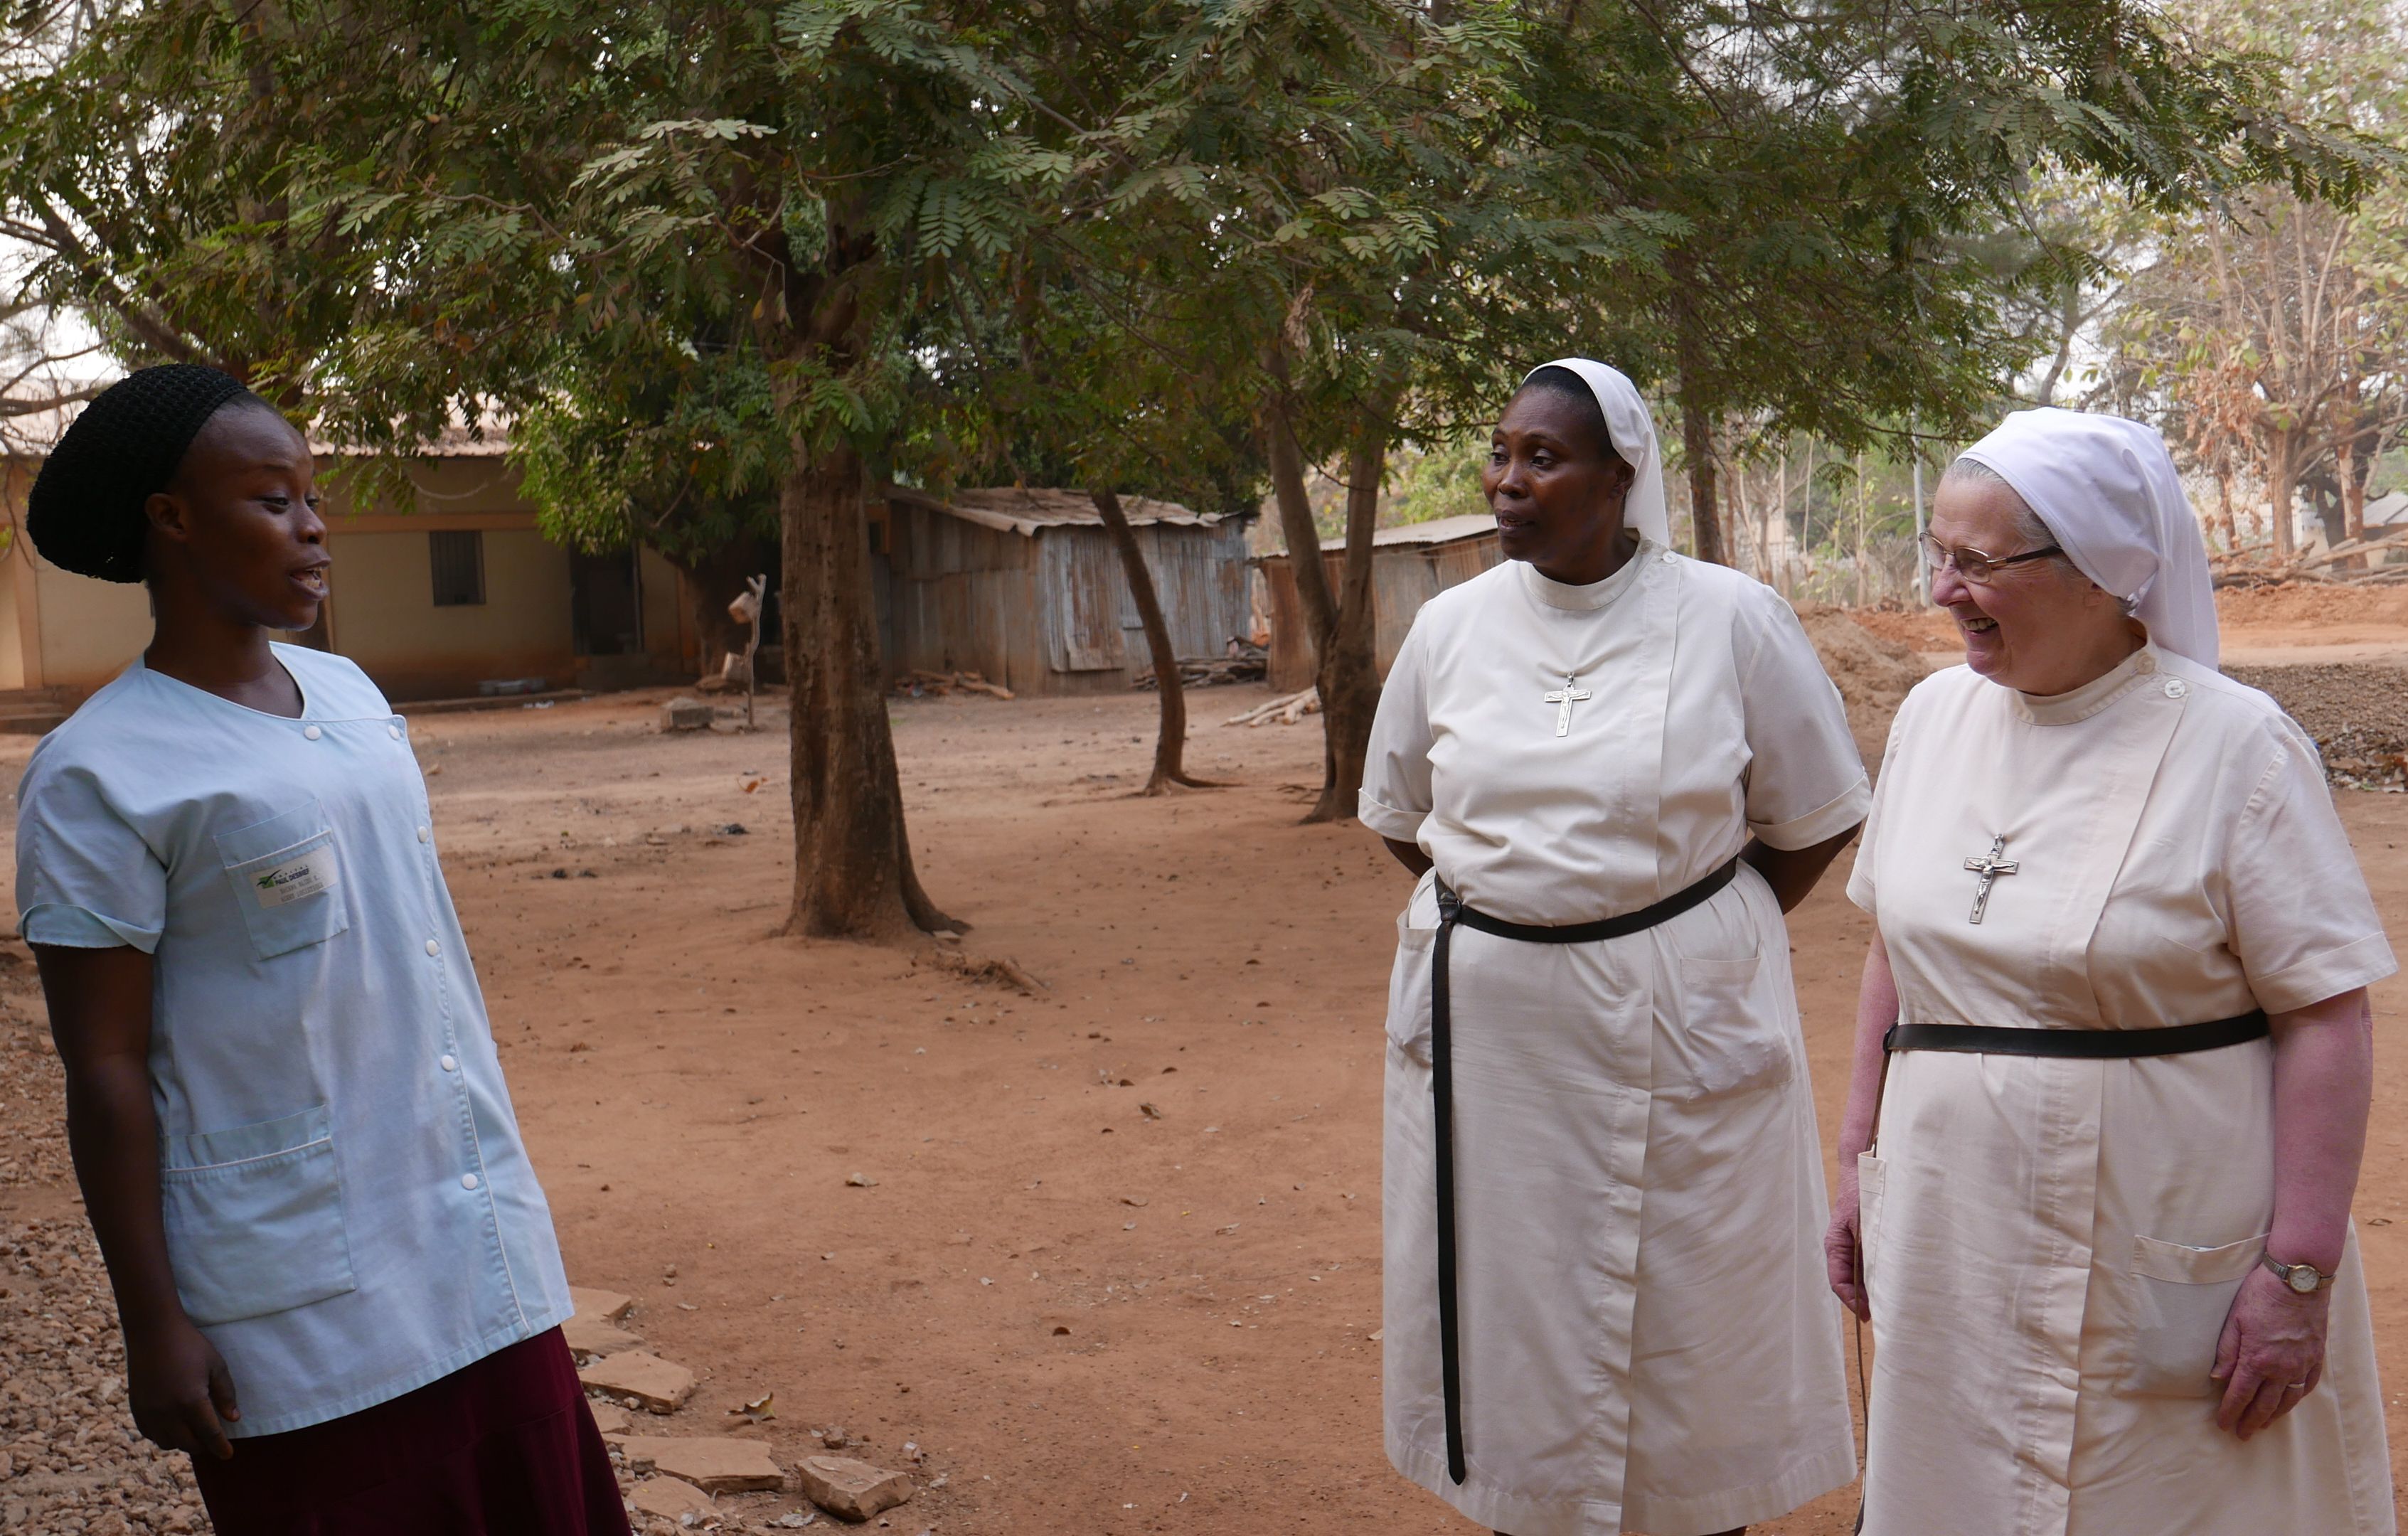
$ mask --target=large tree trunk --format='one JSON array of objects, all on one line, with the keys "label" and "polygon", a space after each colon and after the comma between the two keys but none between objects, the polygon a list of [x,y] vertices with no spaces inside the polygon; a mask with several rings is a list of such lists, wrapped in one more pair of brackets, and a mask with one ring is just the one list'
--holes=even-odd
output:
[{"label": "large tree trunk", "polygon": [[933,930],[962,927],[933,906],[916,880],[907,838],[875,624],[861,461],[848,447],[813,454],[797,439],[791,469],[781,489],[782,537],[782,638],[791,700],[790,752],[796,861],[788,932],[805,936],[894,937],[917,928]]},{"label": "large tree trunk", "polygon": [[1212,788],[1211,782],[1192,778],[1182,768],[1186,714],[1178,660],[1152,576],[1115,491],[1098,488],[1089,493],[1116,549],[1145,634],[1154,673],[1159,704],[1158,738],[1153,769],[1143,792],[1146,796],[1165,795],[1173,784]]},{"label": "large tree trunk", "polygon": [[1369,742],[1381,692],[1376,658],[1372,567],[1378,500],[1385,461],[1386,437],[1383,419],[1366,410],[1348,457],[1347,526],[1339,610],[1331,639],[1320,654],[1316,682],[1325,720],[1325,783],[1308,822],[1332,822],[1356,814]]},{"label": "large tree trunk", "polygon": [[1713,411],[1707,396],[1704,338],[1701,323],[1685,298],[1678,302],[1676,316],[1677,386],[1682,420],[1685,468],[1689,486],[1695,557],[1718,564],[1728,564],[1717,505],[1715,462],[1713,437]]},{"label": "large tree trunk", "polygon": [[2295,499],[2299,465],[2299,434],[2275,429],[2268,433],[2266,460],[2272,555],[2278,562],[2291,559],[2296,546]]}]

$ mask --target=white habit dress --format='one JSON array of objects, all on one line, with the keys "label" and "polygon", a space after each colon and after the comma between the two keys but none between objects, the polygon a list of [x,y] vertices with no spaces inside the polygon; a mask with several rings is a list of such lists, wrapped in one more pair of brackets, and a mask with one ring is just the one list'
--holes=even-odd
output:
[{"label": "white habit dress", "polygon": [[[1889,1057],[1875,1147],[1859,1161],[1864,1247],[1877,1350],[1870,1407],[1866,1536],[2087,1536],[2393,1532],[2391,1482],[2368,1303],[2354,1237],[2332,1294],[2328,1363],[2320,1386],[2247,1444],[2214,1427],[2214,1350],[2239,1283],[2262,1256],[2272,1213],[2272,1046],[2262,1040],[2217,1050],[2122,1061],[1906,1052]],[[2146,1028],[2297,1008],[2388,976],[2396,966],[2309,741],[2269,698],[2186,658],[2149,647],[2074,693],[2034,699],[1955,668],[1919,684],[1899,712],[1849,895],[1877,918],[1909,1023],[2092,1030]],[[1995,876],[1980,925],[1969,921],[1979,877],[1964,866],[2000,838],[2015,872]]]},{"label": "white habit dress", "polygon": [[[1695,1536],[1780,1514],[1855,1475],[1839,1328],[1819,1250],[1828,1206],[1783,918],[1769,886],[1747,867],[1700,907],[1631,937],[1571,945],[1523,942],[1457,926],[1451,961],[1463,1404],[1469,1478],[1458,1487],[1447,1476],[1437,1299],[1430,1031],[1435,895],[1426,875],[1402,915],[1389,1004],[1383,1171],[1385,1441],[1396,1468],[1477,1521],[1517,1536]],[[1677,894],[1735,856],[1753,835],[1780,849],[1807,847],[1856,826],[1870,798],[1838,696],[1787,604],[1757,581],[1650,543],[1603,583],[1565,587],[1513,561],[1436,596],[1419,613],[1383,693],[1360,807],[1365,825],[1389,839],[1416,841],[1468,906],[1511,922],[1557,926],[1628,913]]]}]

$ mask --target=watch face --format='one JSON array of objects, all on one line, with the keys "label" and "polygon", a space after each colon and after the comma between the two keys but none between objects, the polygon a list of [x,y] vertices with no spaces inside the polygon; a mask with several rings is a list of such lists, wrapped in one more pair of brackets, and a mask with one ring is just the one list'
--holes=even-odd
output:
[{"label": "watch face", "polygon": [[2296,1293],[2306,1295],[2317,1289],[2321,1282],[2321,1277],[2313,1268],[2305,1264],[2291,1266],[2285,1278],[2286,1282]]}]

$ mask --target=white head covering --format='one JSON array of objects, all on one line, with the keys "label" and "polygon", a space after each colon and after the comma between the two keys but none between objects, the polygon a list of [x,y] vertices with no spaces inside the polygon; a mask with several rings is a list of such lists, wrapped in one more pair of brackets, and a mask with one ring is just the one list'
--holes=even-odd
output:
[{"label": "white head covering", "polygon": [[2100,588],[2133,604],[2154,644],[2208,667],[2218,666],[2219,638],[2210,572],[2200,527],[2160,433],[2145,424],[2112,415],[2045,408],[2015,412],[1962,455],[1998,472],[2039,517],[2077,568]]},{"label": "white head covering", "polygon": [[1670,540],[1661,461],[1650,409],[1629,380],[1615,368],[1585,358],[1564,358],[1541,366],[1568,368],[1587,383],[1602,411],[1614,448],[1636,470],[1625,507],[1625,525],[1659,545],[1670,546]]}]

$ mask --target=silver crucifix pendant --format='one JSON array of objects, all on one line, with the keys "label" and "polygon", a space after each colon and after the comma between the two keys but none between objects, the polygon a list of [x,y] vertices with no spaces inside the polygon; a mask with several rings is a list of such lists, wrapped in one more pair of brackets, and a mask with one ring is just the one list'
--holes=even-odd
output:
[{"label": "silver crucifix pendant", "polygon": [[1555,735],[1560,739],[1568,735],[1573,703],[1589,700],[1593,696],[1590,691],[1574,687],[1574,675],[1567,673],[1564,687],[1545,693],[1542,701],[1559,705]]},{"label": "silver crucifix pendant", "polygon": [[1978,873],[1981,877],[1968,922],[1976,925],[1982,922],[1990,892],[1996,877],[2018,873],[2019,862],[2000,859],[2006,838],[2004,834],[1998,834],[1986,856],[1966,858],[1964,866],[1967,870]]}]

